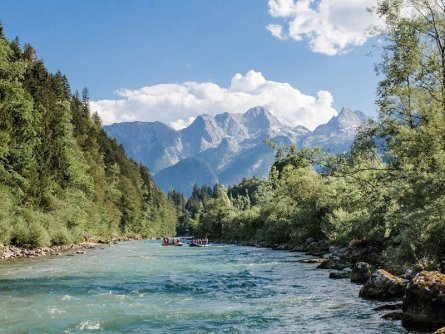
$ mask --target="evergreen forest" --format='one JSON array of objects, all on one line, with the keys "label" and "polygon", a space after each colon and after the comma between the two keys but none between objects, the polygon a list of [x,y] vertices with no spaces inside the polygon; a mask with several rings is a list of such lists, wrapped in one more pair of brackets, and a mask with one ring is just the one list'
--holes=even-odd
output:
[{"label": "evergreen forest", "polygon": [[84,89],[81,94],[71,92],[68,80],[61,72],[49,73],[31,45],[26,44],[22,46],[17,38],[11,41],[7,40],[0,25],[0,244],[10,244],[28,247],[39,247],[88,241],[106,240],[116,237],[146,237],[175,234],[176,213],[172,204],[156,186],[147,168],[129,159],[120,145],[108,137],[102,128],[100,117],[91,111],[88,90]]}]

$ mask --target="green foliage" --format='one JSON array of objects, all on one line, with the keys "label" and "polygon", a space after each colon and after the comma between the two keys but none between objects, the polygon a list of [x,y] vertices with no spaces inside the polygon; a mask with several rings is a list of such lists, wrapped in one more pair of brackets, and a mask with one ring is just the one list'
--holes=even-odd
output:
[{"label": "green foliage", "polygon": [[81,99],[78,94],[72,95],[66,77],[59,72],[52,74],[47,71],[43,62],[37,58],[35,50],[29,44],[21,48],[18,38],[11,43],[0,33],[0,198],[0,244],[12,243],[32,247],[78,242],[88,239],[107,238],[123,234],[147,237],[175,233],[176,213],[172,205],[155,185],[148,170],[127,158],[123,148],[105,134],[97,114],[91,115],[88,90],[84,88]]},{"label": "green foliage", "polygon": [[[315,149],[298,149],[294,146],[280,147],[270,141],[266,143],[277,150],[276,161],[267,180],[254,189],[247,190],[248,179],[228,191],[232,207],[212,200],[199,202],[201,212],[195,230],[205,234],[232,241],[254,240],[274,244],[297,244],[310,237],[341,245],[360,243],[376,245],[382,249],[388,264],[396,267],[416,263],[422,268],[445,268],[445,120],[445,9],[442,2],[437,0],[381,0],[378,4],[378,11],[387,24],[383,35],[386,40],[382,45],[383,57],[378,69],[383,78],[378,87],[377,100],[380,109],[378,121],[370,122],[359,134],[350,153],[338,156],[325,155]],[[412,10],[408,17],[400,7],[409,4]]]},{"label": "green foliage", "polygon": [[14,216],[14,199],[10,191],[6,187],[0,186],[0,200],[1,198],[0,205],[0,245],[3,244],[8,243],[11,237],[12,232],[13,228]]}]

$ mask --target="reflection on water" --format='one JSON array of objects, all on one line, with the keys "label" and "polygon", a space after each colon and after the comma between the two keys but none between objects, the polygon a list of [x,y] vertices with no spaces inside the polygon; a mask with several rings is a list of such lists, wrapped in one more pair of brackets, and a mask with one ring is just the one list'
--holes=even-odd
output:
[{"label": "reflection on water", "polygon": [[359,287],[344,280],[327,280],[328,272],[314,269],[313,265],[294,263],[302,255],[295,253],[229,245],[220,245],[203,248],[181,247],[160,247],[159,241],[135,241],[90,251],[85,255],[45,258],[0,264],[0,333],[283,333],[405,333],[399,322],[389,322],[381,319],[382,313],[373,312],[374,303],[357,298]]}]

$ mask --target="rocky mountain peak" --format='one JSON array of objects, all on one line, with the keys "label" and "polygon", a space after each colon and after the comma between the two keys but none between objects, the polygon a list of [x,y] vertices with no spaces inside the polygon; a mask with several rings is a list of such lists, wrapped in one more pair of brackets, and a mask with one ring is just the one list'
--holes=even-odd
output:
[{"label": "rocky mountain peak", "polygon": [[260,106],[256,106],[246,111],[243,115],[244,122],[245,121],[266,121],[266,120],[270,123],[279,123],[278,119],[274,116],[265,108]]},{"label": "rocky mountain peak", "polygon": [[[196,183],[211,185],[209,180],[226,184],[238,183],[244,177],[265,177],[274,161],[275,152],[262,142],[268,137],[280,145],[294,144],[300,147],[319,147],[333,153],[340,153],[349,150],[359,126],[366,122],[367,116],[361,112],[345,108],[327,123],[317,127],[313,132],[302,126],[292,128],[283,124],[264,107],[254,107],[243,113],[224,113],[213,116],[206,114],[198,116],[193,123],[184,129],[177,131],[159,122],[147,123],[141,122],[118,124],[105,127],[106,131],[123,145],[132,158],[148,166],[163,189],[183,189],[188,186],[192,180],[182,182],[185,174],[194,175]],[[189,158],[194,158],[199,160],[184,160]],[[209,166],[204,168],[203,162]]]},{"label": "rocky mountain peak", "polygon": [[344,129],[345,130],[352,129],[356,130],[359,126],[366,122],[368,118],[364,113],[358,110],[354,110],[354,111],[348,108],[343,108],[337,117],[332,120],[336,121],[340,128]]},{"label": "rocky mountain peak", "polygon": [[311,131],[305,127],[301,125],[299,125],[297,126],[292,129],[297,135],[302,136],[309,134]]}]

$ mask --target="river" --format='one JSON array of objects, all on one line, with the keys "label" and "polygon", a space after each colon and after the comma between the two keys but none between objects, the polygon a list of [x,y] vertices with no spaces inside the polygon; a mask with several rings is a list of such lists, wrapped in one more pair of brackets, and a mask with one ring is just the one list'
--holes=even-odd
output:
[{"label": "river", "polygon": [[328,271],[315,269],[315,265],[296,263],[304,255],[291,252],[231,245],[216,245],[205,248],[181,247],[161,247],[159,241],[131,241],[112,246],[99,247],[82,255],[45,257],[0,264],[0,333],[239,333],[406,333],[399,323],[380,319],[383,314],[371,310],[378,304],[357,298],[359,287],[344,280],[327,279]]}]

